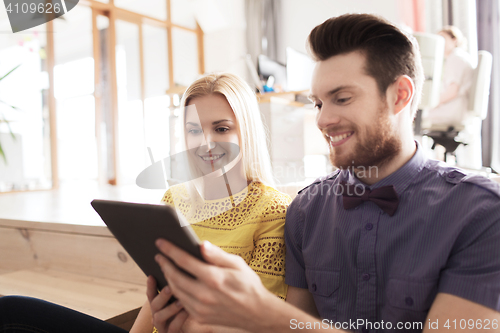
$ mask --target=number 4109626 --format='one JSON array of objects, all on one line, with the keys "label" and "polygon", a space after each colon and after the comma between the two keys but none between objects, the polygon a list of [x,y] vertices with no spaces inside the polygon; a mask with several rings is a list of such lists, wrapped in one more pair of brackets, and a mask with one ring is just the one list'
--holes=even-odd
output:
[{"label": "number 4109626", "polygon": [[40,4],[33,3],[27,4],[29,3],[22,3],[21,5],[17,3],[13,5],[9,3],[6,9],[7,13],[11,14],[14,10],[15,13],[37,13],[35,12],[42,13],[61,13],[63,9],[60,3],[53,4],[48,2],[46,3],[38,3]]},{"label": "number 4109626", "polygon": [[444,325],[445,328],[450,329],[458,329],[456,328],[465,329],[483,329],[487,330],[492,329],[498,329],[499,325],[497,318],[493,320],[485,319],[483,320],[479,319],[475,320],[471,319],[467,320],[466,319],[462,319],[458,321],[456,319],[452,320],[448,319]]}]

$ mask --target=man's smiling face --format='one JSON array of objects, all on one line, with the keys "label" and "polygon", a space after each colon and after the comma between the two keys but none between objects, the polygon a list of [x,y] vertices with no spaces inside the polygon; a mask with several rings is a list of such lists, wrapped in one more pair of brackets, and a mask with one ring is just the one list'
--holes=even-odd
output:
[{"label": "man's smiling face", "polygon": [[338,55],[317,63],[312,80],[311,97],[318,112],[316,117],[317,125],[322,132],[329,145],[330,151],[330,159],[333,165],[340,168],[380,166],[389,161],[397,155],[401,148],[400,139],[396,133],[393,118],[385,96],[382,96],[374,78],[365,73],[365,56],[359,50],[350,53]]}]

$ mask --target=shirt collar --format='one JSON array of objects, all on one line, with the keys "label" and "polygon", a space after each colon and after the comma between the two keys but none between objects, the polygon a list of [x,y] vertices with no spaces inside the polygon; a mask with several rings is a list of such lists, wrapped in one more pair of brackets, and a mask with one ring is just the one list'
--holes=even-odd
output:
[{"label": "shirt collar", "polygon": [[[417,148],[416,151],[410,160],[400,168],[388,176],[376,183],[370,186],[366,185],[353,175],[352,170],[342,170],[340,178],[350,184],[356,185],[358,184],[368,188],[371,190],[384,186],[393,185],[399,195],[404,192],[407,187],[412,183],[424,166],[427,159],[421,146],[416,140],[415,143]],[[366,170],[368,173],[370,170]],[[374,170],[370,171],[374,173]]]}]

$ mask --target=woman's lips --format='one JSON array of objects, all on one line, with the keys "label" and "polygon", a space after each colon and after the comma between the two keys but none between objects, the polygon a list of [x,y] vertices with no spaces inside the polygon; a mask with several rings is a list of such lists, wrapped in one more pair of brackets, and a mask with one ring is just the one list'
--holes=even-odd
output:
[{"label": "woman's lips", "polygon": [[199,156],[205,164],[212,164],[216,162],[222,158],[225,154],[225,153],[221,154],[212,154],[200,156],[199,154]]}]

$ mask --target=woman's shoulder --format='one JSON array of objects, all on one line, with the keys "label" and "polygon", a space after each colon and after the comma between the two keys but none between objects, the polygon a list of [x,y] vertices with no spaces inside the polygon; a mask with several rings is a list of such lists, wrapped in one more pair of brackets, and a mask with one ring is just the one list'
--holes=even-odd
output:
[{"label": "woman's shoulder", "polygon": [[292,200],[290,196],[281,192],[277,190],[273,187],[263,184],[259,182],[254,182],[252,190],[256,196],[257,195],[255,204],[256,212],[262,220],[282,220],[285,218],[287,209],[290,204]]},{"label": "woman's shoulder", "polygon": [[287,206],[291,203],[292,199],[289,195],[279,191],[275,188],[271,186],[266,185],[261,182],[253,182],[252,184],[253,188],[257,190],[256,192],[257,192],[261,195],[264,200],[271,201],[279,202],[287,205]]},{"label": "woman's shoulder", "polygon": [[455,66],[460,64],[466,67],[470,67],[471,69],[473,68],[471,55],[465,50],[459,47],[456,47],[450,55],[448,60],[451,65]]},{"label": "woman's shoulder", "polygon": [[176,184],[178,185],[171,186],[165,193],[161,201],[169,203],[172,202],[174,197],[182,197],[180,198],[187,196],[187,189],[185,185],[186,184]]}]

